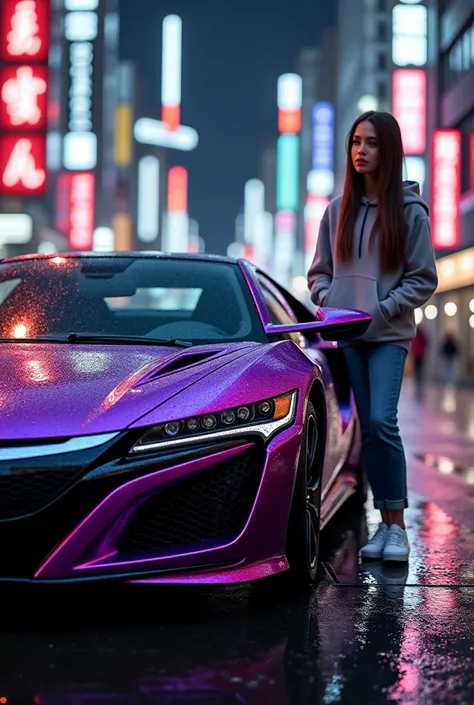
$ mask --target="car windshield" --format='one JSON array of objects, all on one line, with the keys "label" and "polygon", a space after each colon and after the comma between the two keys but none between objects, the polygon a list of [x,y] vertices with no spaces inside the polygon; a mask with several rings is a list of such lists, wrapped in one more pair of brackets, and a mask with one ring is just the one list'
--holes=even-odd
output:
[{"label": "car windshield", "polygon": [[196,344],[214,342],[265,341],[264,331],[251,295],[238,265],[217,260],[209,261],[194,259],[121,255],[87,256],[34,258],[0,263],[0,339],[19,339],[45,337],[60,339],[72,333],[79,335],[133,336],[153,339],[179,339]]}]

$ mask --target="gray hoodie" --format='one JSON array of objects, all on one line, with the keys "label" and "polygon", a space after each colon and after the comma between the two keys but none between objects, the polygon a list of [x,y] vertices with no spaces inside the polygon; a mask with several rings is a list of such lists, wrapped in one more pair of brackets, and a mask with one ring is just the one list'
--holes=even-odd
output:
[{"label": "gray hoodie", "polygon": [[371,252],[368,247],[370,234],[377,215],[377,202],[363,199],[356,218],[353,242],[353,261],[346,264],[340,263],[334,255],[336,235],[342,197],[335,197],[329,204],[322,219],[315,255],[308,273],[308,285],[313,303],[321,306],[354,308],[365,311],[374,318],[364,335],[351,342],[388,342],[397,344],[407,349],[416,332],[414,310],[427,302],[436,290],[438,283],[436,264],[431,237],[428,207],[420,196],[419,185],[415,182],[404,182],[404,192],[406,231],[405,261],[395,272],[381,273],[376,237]]}]

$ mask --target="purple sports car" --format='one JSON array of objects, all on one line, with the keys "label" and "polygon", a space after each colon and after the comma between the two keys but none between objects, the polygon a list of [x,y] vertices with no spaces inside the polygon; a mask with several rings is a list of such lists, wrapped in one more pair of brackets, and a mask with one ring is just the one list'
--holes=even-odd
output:
[{"label": "purple sports car", "polygon": [[296,583],[310,583],[316,576],[320,530],[351,494],[364,495],[365,482],[359,463],[359,426],[345,367],[335,340],[362,334],[371,317],[360,311],[321,308],[315,314],[248,261],[214,256],[153,253],[70,253],[63,255],[33,255],[0,261],[0,579],[48,583],[112,578],[127,582],[220,584],[253,581],[289,570]]}]

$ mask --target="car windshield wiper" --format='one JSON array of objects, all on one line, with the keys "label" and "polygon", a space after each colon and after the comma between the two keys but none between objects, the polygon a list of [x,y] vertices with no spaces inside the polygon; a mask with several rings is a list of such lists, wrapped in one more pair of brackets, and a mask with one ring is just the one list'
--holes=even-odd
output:
[{"label": "car windshield wiper", "polygon": [[59,338],[52,336],[40,336],[32,338],[16,337],[0,337],[0,343],[43,343],[47,342],[56,343],[61,343],[68,342],[63,338]]},{"label": "car windshield wiper", "polygon": [[192,347],[192,342],[175,339],[145,338],[147,337],[119,335],[105,335],[101,334],[93,335],[70,333],[67,337],[68,343],[86,343],[90,342],[118,344],[156,345],[176,347]]}]

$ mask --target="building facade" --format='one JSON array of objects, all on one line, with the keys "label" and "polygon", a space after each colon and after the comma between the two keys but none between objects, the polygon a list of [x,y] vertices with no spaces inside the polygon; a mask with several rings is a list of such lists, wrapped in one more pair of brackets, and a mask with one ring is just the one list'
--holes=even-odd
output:
[{"label": "building facade", "polygon": [[302,77],[303,90],[300,159],[300,177],[297,246],[299,256],[296,262],[295,278],[305,276],[313,258],[321,219],[328,202],[334,194],[335,177],[334,172],[334,139],[337,81],[337,31],[328,28],[323,34],[318,46],[301,50],[297,58],[297,70]]},{"label": "building facade", "polygon": [[[474,5],[472,0],[438,0],[438,82],[439,92],[437,126],[445,130],[455,130],[458,135],[459,155],[454,166],[458,175],[456,186],[459,207],[455,227],[456,237],[451,247],[437,249],[439,277],[439,289],[432,303],[431,315],[436,317],[429,323],[433,340],[438,349],[447,331],[452,332],[458,341],[460,350],[457,369],[458,380],[463,383],[474,383]],[[432,372],[434,377],[441,378],[443,373],[442,363],[439,354],[434,359]]]}]

